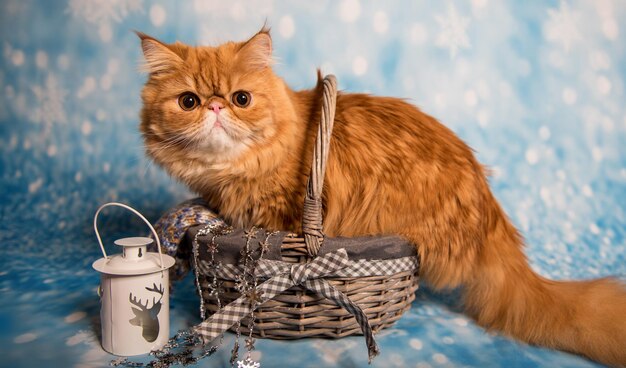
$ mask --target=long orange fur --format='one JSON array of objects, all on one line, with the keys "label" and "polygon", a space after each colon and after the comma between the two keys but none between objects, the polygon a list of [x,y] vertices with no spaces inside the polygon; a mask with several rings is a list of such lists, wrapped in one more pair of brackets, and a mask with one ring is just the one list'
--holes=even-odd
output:
[{"label": "long orange fur", "polygon": [[[324,189],[324,232],[330,236],[353,236],[369,234],[400,234],[415,243],[421,258],[421,277],[436,289],[463,287],[466,310],[481,325],[529,343],[577,353],[608,365],[626,367],[626,288],[610,277],[591,281],[558,282],[545,279],[532,271],[523,252],[523,240],[490,191],[484,167],[476,160],[470,148],[437,120],[402,100],[361,94],[339,93]],[[230,223],[243,227],[257,225],[277,229],[299,230],[302,206],[320,109],[321,84],[310,90],[293,91],[271,69],[271,37],[265,28],[245,42],[231,42],[215,47],[192,47],[180,43],[166,44],[140,33],[149,78],[142,93],[141,129],[148,155],[170,174],[200,194]],[[206,127],[211,103],[222,103],[223,127]],[[200,104],[192,111],[183,111],[177,98],[186,91],[198,96]],[[232,95],[237,90],[250,91],[253,101],[243,109],[233,104]]]}]

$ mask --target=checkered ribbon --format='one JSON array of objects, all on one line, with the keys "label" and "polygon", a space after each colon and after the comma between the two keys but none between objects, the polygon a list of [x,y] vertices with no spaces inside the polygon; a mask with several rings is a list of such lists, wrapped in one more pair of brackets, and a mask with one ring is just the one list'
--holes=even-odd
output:
[{"label": "checkered ribbon", "polygon": [[282,262],[260,260],[255,271],[262,274],[274,276],[258,286],[255,294],[260,296],[259,300],[249,300],[247,296],[242,296],[211,316],[193,329],[208,343],[219,336],[253,310],[265,302],[293,286],[302,285],[332,301],[352,314],[358,322],[365,337],[370,361],[380,352],[374,339],[372,330],[366,315],[361,308],[350,300],[347,296],[336,289],[323,278],[334,274],[338,271],[351,265],[346,250],[342,248],[336,251],[317,258],[307,264],[290,264]]},{"label": "checkered ribbon", "polygon": [[[401,272],[414,271],[418,268],[418,261],[417,257],[403,257],[394,259],[380,260],[351,260],[349,266],[333,272],[329,277],[337,277],[341,278],[345,277],[354,278],[373,276],[391,276]],[[217,276],[223,279],[233,280],[244,271],[242,266],[235,264],[224,264],[217,270],[213,269],[209,263],[201,259],[198,263],[198,270],[200,274],[207,275],[212,275],[212,272],[216,272]],[[265,265],[262,272],[258,268],[255,273],[256,277],[263,279],[267,279],[272,277],[277,273],[270,272],[279,272],[283,273],[293,265],[282,261],[270,260],[262,260]]]}]

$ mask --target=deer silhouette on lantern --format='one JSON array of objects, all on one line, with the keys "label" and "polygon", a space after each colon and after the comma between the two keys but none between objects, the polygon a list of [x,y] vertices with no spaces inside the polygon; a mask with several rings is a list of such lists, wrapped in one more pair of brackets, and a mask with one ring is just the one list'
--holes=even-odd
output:
[{"label": "deer silhouette on lantern", "polygon": [[153,288],[145,287],[146,290],[160,294],[160,299],[157,301],[155,297],[153,297],[153,303],[152,307],[148,308],[149,299],[148,301],[147,299],[145,305],[142,304],[140,298],[139,300],[130,293],[129,298],[130,303],[139,308],[131,307],[135,317],[128,321],[133,325],[142,327],[142,337],[148,342],[152,342],[156,340],[159,334],[159,324],[158,315],[161,309],[162,304],[162,300],[164,293],[164,289],[162,285],[157,288],[156,284],[153,284]]}]

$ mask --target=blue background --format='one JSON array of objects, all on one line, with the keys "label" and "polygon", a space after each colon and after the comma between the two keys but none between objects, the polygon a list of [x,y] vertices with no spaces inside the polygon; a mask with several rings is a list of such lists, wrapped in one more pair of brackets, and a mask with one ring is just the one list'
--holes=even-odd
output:
[{"label": "blue background", "polygon": [[[310,88],[315,81],[315,67],[337,75],[341,89],[407,98],[449,126],[474,148],[479,159],[493,170],[491,182],[495,194],[528,241],[528,257],[536,272],[555,279],[584,278],[626,274],[626,103],[624,87],[626,72],[626,3],[620,0],[530,2],[481,0],[428,2],[424,1],[375,2],[354,0],[282,1],[217,1],[77,0],[59,1],[11,0],[0,3],[1,54],[0,59],[0,296],[0,366],[15,367],[49,366],[70,367],[105,366],[112,357],[101,350],[95,332],[99,308],[95,290],[99,280],[90,263],[100,257],[91,222],[98,205],[114,200],[131,204],[154,222],[167,208],[193,195],[145,159],[138,130],[139,93],[146,76],[137,72],[141,55],[138,38],[130,31],[140,30],[165,41],[215,45],[223,41],[248,39],[267,20],[272,32],[277,63],[275,70],[294,88]],[[383,352],[373,367],[499,366],[588,367],[595,365],[577,356],[527,346],[483,331],[460,312],[456,296],[420,291],[411,309],[397,325],[377,336]],[[315,339],[293,342],[259,341],[253,356],[265,366],[365,366],[367,357],[361,337],[336,340]],[[188,278],[172,298],[172,331],[198,322],[198,306],[191,282]],[[117,237],[146,233],[144,226],[127,214],[112,209],[102,216],[101,226],[108,244]],[[231,343],[229,336],[220,354],[202,362],[203,366],[226,366]]]}]

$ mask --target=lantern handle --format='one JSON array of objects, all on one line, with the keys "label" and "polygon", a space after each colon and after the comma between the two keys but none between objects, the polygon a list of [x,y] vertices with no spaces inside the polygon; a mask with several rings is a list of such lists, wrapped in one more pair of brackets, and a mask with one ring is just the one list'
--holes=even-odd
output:
[{"label": "lantern handle", "polygon": [[102,209],[111,206],[115,206],[124,208],[130,211],[135,214],[139,217],[147,224],[155,238],[160,259],[161,271],[165,271],[165,265],[163,261],[162,254],[162,249],[160,240],[155,230],[148,220],[139,212],[133,208],[127,205],[121,203],[115,202],[109,202],[99,207],[94,216],[94,228],[96,236],[105,259],[110,259],[107,255],[99,233],[97,226],[97,220],[98,216]]}]

